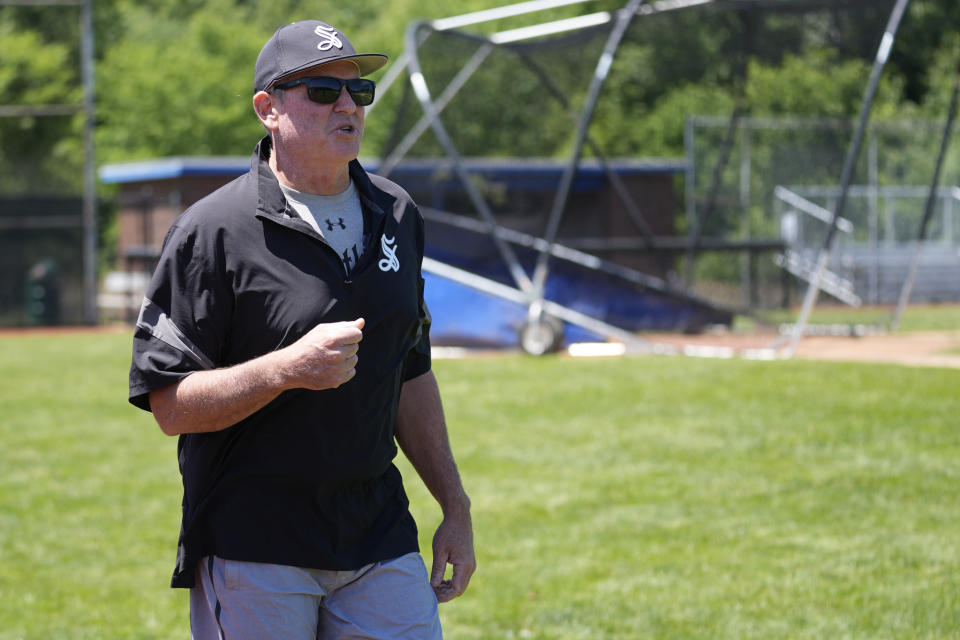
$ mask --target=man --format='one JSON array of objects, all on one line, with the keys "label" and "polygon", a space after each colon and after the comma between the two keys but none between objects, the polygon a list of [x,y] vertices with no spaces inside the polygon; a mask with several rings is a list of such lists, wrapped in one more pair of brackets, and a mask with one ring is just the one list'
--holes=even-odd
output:
[{"label": "man", "polygon": [[[367,174],[356,161],[363,133],[364,107],[373,101],[374,83],[362,78],[387,62],[382,54],[360,54],[342,33],[322,22],[304,21],[281,27],[263,47],[255,67],[253,106],[268,135],[257,145],[249,172],[192,206],[172,225],[138,319],[130,377],[130,402],[153,413],[163,433],[179,436],[179,462],[184,484],[183,515],[173,587],[191,587],[191,626],[195,638],[441,638],[436,604],[463,594],[475,566],[469,505],[450,449],[437,385],[430,366],[429,315],[422,297],[423,220],[408,194],[388,180]],[[417,533],[394,459],[398,444],[441,506],[444,518],[433,539],[433,565],[430,577],[418,552]]]}]

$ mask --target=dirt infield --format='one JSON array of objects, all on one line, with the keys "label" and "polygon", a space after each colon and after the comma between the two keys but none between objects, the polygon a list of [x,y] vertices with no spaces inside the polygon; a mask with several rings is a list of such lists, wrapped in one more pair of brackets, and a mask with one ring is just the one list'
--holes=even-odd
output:
[{"label": "dirt infield", "polygon": [[[880,334],[856,337],[846,336],[807,336],[800,341],[795,358],[818,360],[891,363],[912,366],[960,368],[960,331]],[[768,349],[776,344],[779,335],[772,333],[745,334],[729,333],[695,335],[677,334],[655,334],[643,336],[654,343],[671,345],[676,347],[715,348],[741,353],[746,351]],[[132,327],[122,324],[110,324],[91,327],[49,327],[0,329],[0,338],[33,337],[103,333],[132,333]],[[469,356],[473,350],[463,350]],[[484,351],[485,356],[495,352]]]},{"label": "dirt infield", "polygon": [[0,339],[6,338],[29,337],[38,337],[64,335],[76,335],[110,333],[129,333],[132,338],[133,330],[132,325],[116,323],[91,326],[53,326],[31,327],[0,328]]},{"label": "dirt infield", "polygon": [[[860,336],[806,336],[797,345],[796,357],[802,359],[893,363],[914,366],[945,367],[960,368],[960,331],[954,332],[932,332],[900,333]],[[737,352],[769,348],[775,345],[778,338],[777,334],[710,334],[693,336],[672,334],[649,337],[653,341],[680,346],[715,347],[732,349]]]}]

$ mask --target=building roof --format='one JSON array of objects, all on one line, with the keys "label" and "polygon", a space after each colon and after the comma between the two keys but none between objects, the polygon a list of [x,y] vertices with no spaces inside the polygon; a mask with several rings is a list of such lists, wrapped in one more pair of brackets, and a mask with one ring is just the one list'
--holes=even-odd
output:
[{"label": "building roof", "polygon": [[134,162],[106,164],[99,169],[100,180],[105,183],[127,183],[171,179],[192,176],[237,176],[248,170],[250,165],[250,157],[228,156],[219,157],[174,157]]},{"label": "building roof", "polygon": [[[235,177],[249,170],[250,157],[222,156],[218,157],[174,157],[134,162],[106,164],[99,169],[100,181],[110,184],[119,184],[203,176]],[[565,160],[541,158],[469,158],[462,161],[469,172],[514,178],[543,178],[559,176],[568,164]],[[682,173],[688,168],[684,159],[610,159],[607,164],[620,175],[632,174],[658,175]],[[421,176],[442,171],[453,171],[453,164],[446,158],[406,159],[395,169],[394,175]],[[600,177],[605,170],[595,159],[582,160],[577,171],[579,177]],[[379,159],[367,158],[360,160],[364,167],[374,173],[378,171]]]}]

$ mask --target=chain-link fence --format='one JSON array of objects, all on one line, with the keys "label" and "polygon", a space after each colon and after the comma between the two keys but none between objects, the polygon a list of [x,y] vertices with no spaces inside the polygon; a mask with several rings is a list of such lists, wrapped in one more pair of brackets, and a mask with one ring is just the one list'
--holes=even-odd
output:
[{"label": "chain-link fence", "polygon": [[[84,278],[84,230],[82,190],[83,156],[73,117],[39,117],[27,114],[0,118],[0,135],[12,130],[0,155],[0,171],[4,176],[0,184],[0,326],[80,324],[85,320]],[[17,141],[30,142],[30,153],[17,153]]]},{"label": "chain-link fence", "polygon": [[[688,119],[686,139],[689,170],[686,185],[686,210],[688,222],[702,218],[705,208],[711,210],[706,235],[733,239],[780,238],[785,249],[759,258],[724,262],[706,253],[696,256],[694,286],[740,300],[757,309],[797,300],[821,248],[840,192],[838,182],[852,130],[852,123],[844,120],[741,118],[731,139],[727,118],[696,117]],[[878,121],[868,128],[837,234],[829,268],[836,278],[828,281],[825,290],[833,299],[853,304],[895,304],[919,239],[919,233],[943,130],[942,123],[922,121]],[[923,242],[913,301],[960,301],[960,259],[957,254],[959,234],[955,217],[960,209],[960,164],[954,144],[955,153],[948,155],[934,202],[933,216]],[[719,174],[716,170],[724,144],[730,145],[727,162]]]},{"label": "chain-link fence", "polygon": [[79,324],[96,322],[96,238],[97,230],[93,157],[93,67],[92,0],[11,0],[0,5],[0,35],[3,39],[5,73],[0,80],[5,95],[0,100],[0,223],[0,326]]}]

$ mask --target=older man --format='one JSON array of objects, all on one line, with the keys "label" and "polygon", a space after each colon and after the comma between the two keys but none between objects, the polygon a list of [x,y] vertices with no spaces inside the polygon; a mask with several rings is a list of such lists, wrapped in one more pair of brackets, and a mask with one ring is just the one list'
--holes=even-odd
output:
[{"label": "older man", "polygon": [[[179,462],[184,484],[183,515],[173,587],[190,587],[193,638],[441,638],[437,604],[462,595],[475,568],[469,503],[450,450],[437,383],[431,370],[428,314],[422,294],[423,221],[415,204],[402,189],[388,180],[367,174],[356,160],[364,130],[364,107],[374,100],[374,82],[362,78],[387,62],[384,55],[359,53],[336,28],[314,20],[282,26],[264,46],[255,66],[253,108],[268,134],[256,147],[249,172],[192,206],[171,227],[138,320],[130,376],[130,402],[153,413],[163,433],[179,436]],[[399,473],[393,463],[398,444],[441,506],[444,518],[434,537],[432,574],[428,577]]]}]

